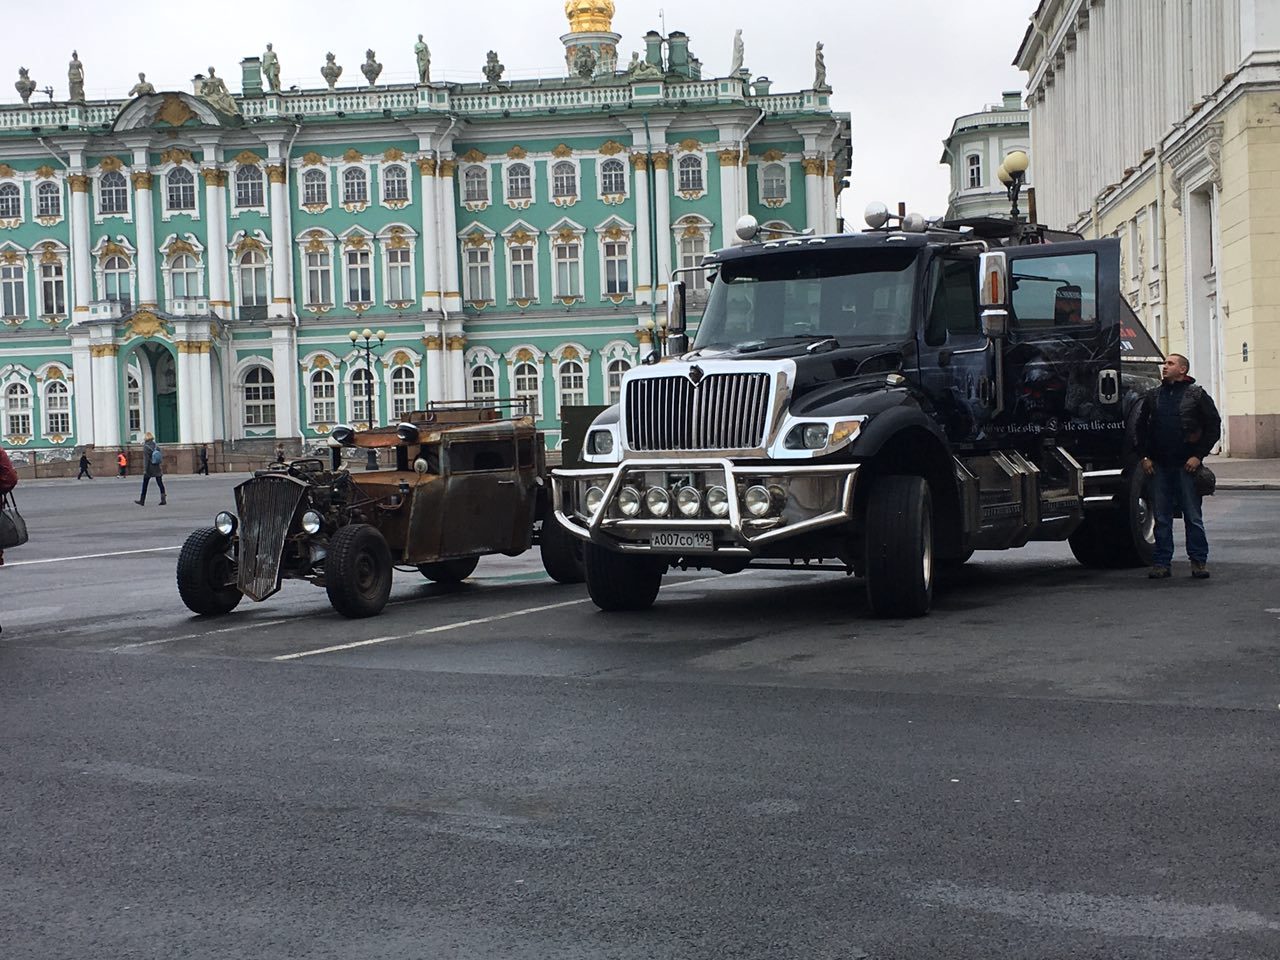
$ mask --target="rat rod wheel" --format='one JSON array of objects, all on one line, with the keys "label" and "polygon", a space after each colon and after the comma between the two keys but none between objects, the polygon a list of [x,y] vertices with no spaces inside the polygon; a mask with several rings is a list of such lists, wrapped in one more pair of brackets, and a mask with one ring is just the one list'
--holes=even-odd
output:
[{"label": "rat rod wheel", "polygon": [[932,501],[928,484],[921,476],[889,475],[874,480],[866,508],[866,590],[871,609],[879,617],[918,617],[927,613],[932,602],[934,557]]},{"label": "rat rod wheel", "polygon": [[542,564],[546,573],[553,580],[562,584],[581,584],[585,578],[583,554],[583,542],[569,532],[551,515],[543,520],[539,536],[539,549]]},{"label": "rat rod wheel", "polygon": [[235,564],[228,556],[229,538],[213,527],[196,530],[190,534],[183,546],[178,560],[176,580],[181,599],[190,610],[202,616],[220,616],[231,612],[239,603],[243,595],[235,585]]},{"label": "rat rod wheel", "polygon": [[665,559],[618,553],[591,543],[584,543],[583,550],[585,577],[590,597],[597,607],[606,612],[647,610],[656,600],[667,565]]},{"label": "rat rod wheel", "polygon": [[361,618],[377,615],[385,606],[389,597],[392,580],[392,563],[389,549],[383,535],[375,528],[366,524],[354,524],[342,528],[331,538],[325,563],[325,584],[331,604],[342,615],[351,618]]},{"label": "rat rod wheel", "polygon": [[460,583],[469,577],[476,569],[479,561],[479,557],[466,557],[447,561],[419,564],[418,569],[424,577],[434,582],[446,584],[455,584]]}]

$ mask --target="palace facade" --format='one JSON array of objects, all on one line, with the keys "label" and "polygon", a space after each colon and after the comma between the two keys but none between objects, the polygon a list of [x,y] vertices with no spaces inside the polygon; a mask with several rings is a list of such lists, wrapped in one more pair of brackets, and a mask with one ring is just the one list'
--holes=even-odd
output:
[{"label": "palace facade", "polygon": [[[526,398],[554,446],[562,405],[616,401],[622,373],[641,359],[661,332],[666,279],[733,238],[734,223],[745,212],[776,228],[834,231],[837,192],[849,163],[849,118],[832,111],[827,88],[779,94],[745,72],[706,80],[684,34],[646,34],[644,57],[619,70],[612,1],[567,3],[566,77],[558,81],[503,81],[501,64],[491,57],[484,85],[437,82],[277,92],[256,56],[243,61],[239,96],[195,79],[196,92],[147,92],[126,101],[0,105],[0,390],[3,440],[19,467],[66,461],[83,445],[105,460],[152,432],[162,444],[185,449],[319,448],[336,423],[385,424],[433,400]],[[386,334],[369,353],[350,336],[367,329]],[[694,303],[706,279],[692,277]]]}]

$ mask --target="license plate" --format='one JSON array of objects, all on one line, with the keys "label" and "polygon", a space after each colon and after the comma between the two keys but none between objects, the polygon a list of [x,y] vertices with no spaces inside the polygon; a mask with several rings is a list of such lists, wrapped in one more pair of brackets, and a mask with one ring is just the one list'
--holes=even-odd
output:
[{"label": "license plate", "polygon": [[651,534],[650,543],[653,548],[668,550],[695,551],[709,552],[715,550],[712,531],[660,531]]}]

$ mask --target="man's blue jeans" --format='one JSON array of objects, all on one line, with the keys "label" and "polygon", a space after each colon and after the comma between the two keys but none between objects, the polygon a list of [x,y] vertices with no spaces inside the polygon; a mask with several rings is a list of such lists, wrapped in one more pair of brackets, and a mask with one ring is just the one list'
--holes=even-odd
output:
[{"label": "man's blue jeans", "polygon": [[1192,562],[1206,563],[1208,558],[1208,544],[1202,516],[1202,498],[1195,493],[1193,476],[1181,466],[1165,466],[1156,464],[1152,481],[1155,521],[1155,542],[1153,565],[1163,567],[1171,566],[1174,552],[1173,515],[1176,509],[1181,509],[1185,526],[1187,555]]}]

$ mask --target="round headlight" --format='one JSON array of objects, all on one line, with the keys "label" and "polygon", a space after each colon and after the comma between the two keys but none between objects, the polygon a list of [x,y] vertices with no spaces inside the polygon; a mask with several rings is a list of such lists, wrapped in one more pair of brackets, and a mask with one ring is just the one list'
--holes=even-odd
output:
[{"label": "round headlight", "polygon": [[587,511],[590,515],[594,515],[599,511],[604,499],[604,490],[597,486],[592,486],[586,491],[585,498],[585,504]]},{"label": "round headlight", "polygon": [[231,536],[235,532],[237,525],[236,519],[233,514],[224,511],[216,515],[215,522],[215,527],[223,536]]},{"label": "round headlight", "polygon": [[653,516],[661,518],[667,516],[670,509],[670,496],[667,490],[661,487],[652,487],[645,493],[645,506]]},{"label": "round headlight", "polygon": [[828,429],[827,424],[816,423],[804,425],[803,433],[803,444],[806,449],[822,449],[827,445]]},{"label": "round headlight", "polygon": [[641,505],[641,497],[638,491],[633,487],[628,486],[621,489],[617,497],[618,509],[627,517],[634,517],[639,514]]},{"label": "round headlight", "polygon": [[684,486],[677,492],[676,501],[680,513],[687,517],[697,517],[701,509],[701,495],[698,490],[691,486]]},{"label": "round headlight", "polygon": [[314,535],[320,531],[322,526],[322,518],[316,511],[307,511],[303,516],[301,521],[302,529],[308,534]]},{"label": "round headlight", "polygon": [[591,432],[588,441],[588,451],[593,455],[607,455],[612,453],[614,444],[613,437],[610,431],[600,430]]},{"label": "round headlight", "polygon": [[771,509],[773,500],[772,496],[767,488],[761,485],[755,485],[747,489],[744,495],[744,503],[747,510],[753,517],[764,517]]},{"label": "round headlight", "polygon": [[729,514],[729,501],[727,489],[722,486],[712,486],[707,490],[706,499],[707,508],[714,517],[723,518]]}]

